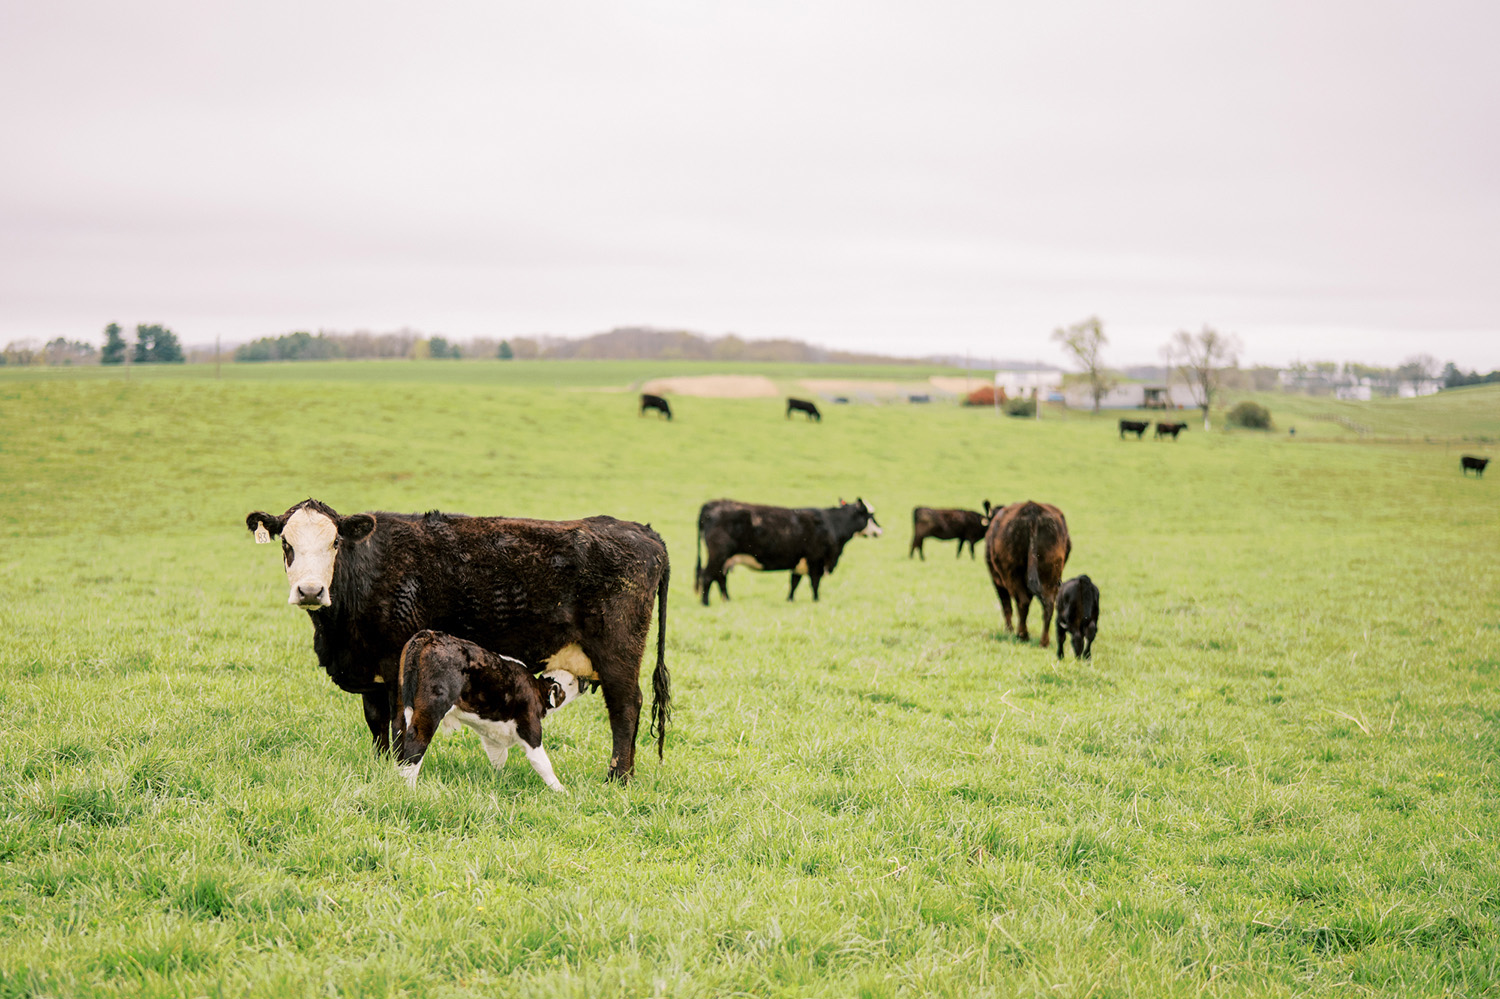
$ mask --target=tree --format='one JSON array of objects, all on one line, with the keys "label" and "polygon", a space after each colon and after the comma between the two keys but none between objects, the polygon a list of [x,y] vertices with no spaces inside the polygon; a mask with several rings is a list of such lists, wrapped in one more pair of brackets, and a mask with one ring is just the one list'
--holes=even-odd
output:
[{"label": "tree", "polygon": [[106,343],[100,355],[100,363],[104,365],[116,365],[121,364],[125,361],[126,342],[122,336],[119,324],[112,322],[105,327]]},{"label": "tree", "polygon": [[1438,367],[1437,361],[1429,355],[1421,354],[1407,358],[1396,370],[1397,378],[1401,381],[1411,384],[1414,392],[1419,391],[1422,383],[1433,380],[1437,377]]},{"label": "tree", "polygon": [[133,363],[185,363],[185,357],[175,333],[159,324],[138,324],[136,328],[137,340]]},{"label": "tree", "polygon": [[1108,341],[1102,330],[1102,322],[1096,317],[1090,317],[1065,329],[1060,328],[1053,331],[1051,338],[1061,343],[1083,372],[1087,379],[1095,413],[1099,412],[1101,399],[1115,386],[1116,381],[1104,366],[1101,357],[1102,348]]},{"label": "tree", "polygon": [[1238,338],[1231,334],[1222,334],[1205,325],[1198,334],[1178,331],[1163,349],[1169,364],[1187,384],[1203,414],[1205,431],[1210,429],[1210,407],[1219,391],[1221,378],[1220,369],[1235,366],[1240,345]]},{"label": "tree", "polygon": [[499,345],[498,352],[498,358],[502,360],[510,360],[514,358],[514,353],[508,340],[502,340]]}]

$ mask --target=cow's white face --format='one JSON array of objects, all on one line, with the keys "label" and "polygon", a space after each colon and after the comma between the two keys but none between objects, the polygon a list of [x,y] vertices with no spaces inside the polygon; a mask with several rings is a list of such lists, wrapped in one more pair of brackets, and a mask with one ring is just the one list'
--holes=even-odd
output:
[{"label": "cow's white face", "polygon": [[546,706],[549,711],[558,709],[573,701],[580,695],[581,689],[580,681],[578,676],[565,670],[558,669],[544,672],[542,677],[555,683],[560,690],[560,699],[558,699],[558,689],[554,689],[552,693],[552,702]]},{"label": "cow's white face", "polygon": [[883,530],[875,520],[875,511],[869,504],[865,503],[864,506],[868,517],[868,521],[866,525],[859,533],[864,536],[871,537],[878,537],[883,534]]},{"label": "cow's white face", "polygon": [[330,590],[338,547],[338,526],[331,517],[304,506],[290,516],[281,530],[282,543],[290,592],[288,603],[310,609],[331,606]]}]

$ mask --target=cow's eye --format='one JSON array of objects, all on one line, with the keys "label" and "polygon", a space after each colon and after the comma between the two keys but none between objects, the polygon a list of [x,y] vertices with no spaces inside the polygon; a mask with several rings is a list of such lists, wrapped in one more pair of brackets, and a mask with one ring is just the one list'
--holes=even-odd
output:
[{"label": "cow's eye", "polygon": [[283,540],[282,545],[284,559],[288,565],[293,561],[294,555],[292,547]]}]

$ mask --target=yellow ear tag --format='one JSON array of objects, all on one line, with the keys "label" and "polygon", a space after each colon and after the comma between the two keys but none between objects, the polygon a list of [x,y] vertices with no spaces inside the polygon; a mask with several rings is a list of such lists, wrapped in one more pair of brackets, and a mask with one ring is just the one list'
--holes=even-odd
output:
[{"label": "yellow ear tag", "polygon": [[257,522],[257,526],[254,532],[254,539],[257,544],[271,543],[271,537],[263,522]]}]

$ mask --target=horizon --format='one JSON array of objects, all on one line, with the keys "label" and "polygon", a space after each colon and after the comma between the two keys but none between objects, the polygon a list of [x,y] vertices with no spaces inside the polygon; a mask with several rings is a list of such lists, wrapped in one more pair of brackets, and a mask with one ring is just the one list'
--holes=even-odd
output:
[{"label": "horizon", "polygon": [[1012,11],[965,3],[919,12],[898,4],[733,4],[704,8],[663,0],[623,8],[587,0],[548,8],[468,7],[428,11],[336,0],[235,9],[153,0],[125,8],[95,0],[30,7],[0,40],[0,122],[16,141],[0,163],[0,341],[98,338],[107,321],[162,323],[192,347],[306,330],[420,329],[455,340],[553,335],[575,339],[620,326],[644,325],[895,356],[1029,357],[1068,366],[1049,333],[1094,314],[1103,319],[1114,366],[1153,364],[1172,333],[1207,326],[1240,337],[1242,366],[1328,359],[1391,366],[1422,353],[1473,371],[1500,369],[1500,161],[1500,69],[1485,48],[1500,26],[1500,7],[1450,0],[1418,9],[1341,0],[1313,9],[1281,0],[1239,11],[1165,0],[1127,9],[1077,1]]}]

